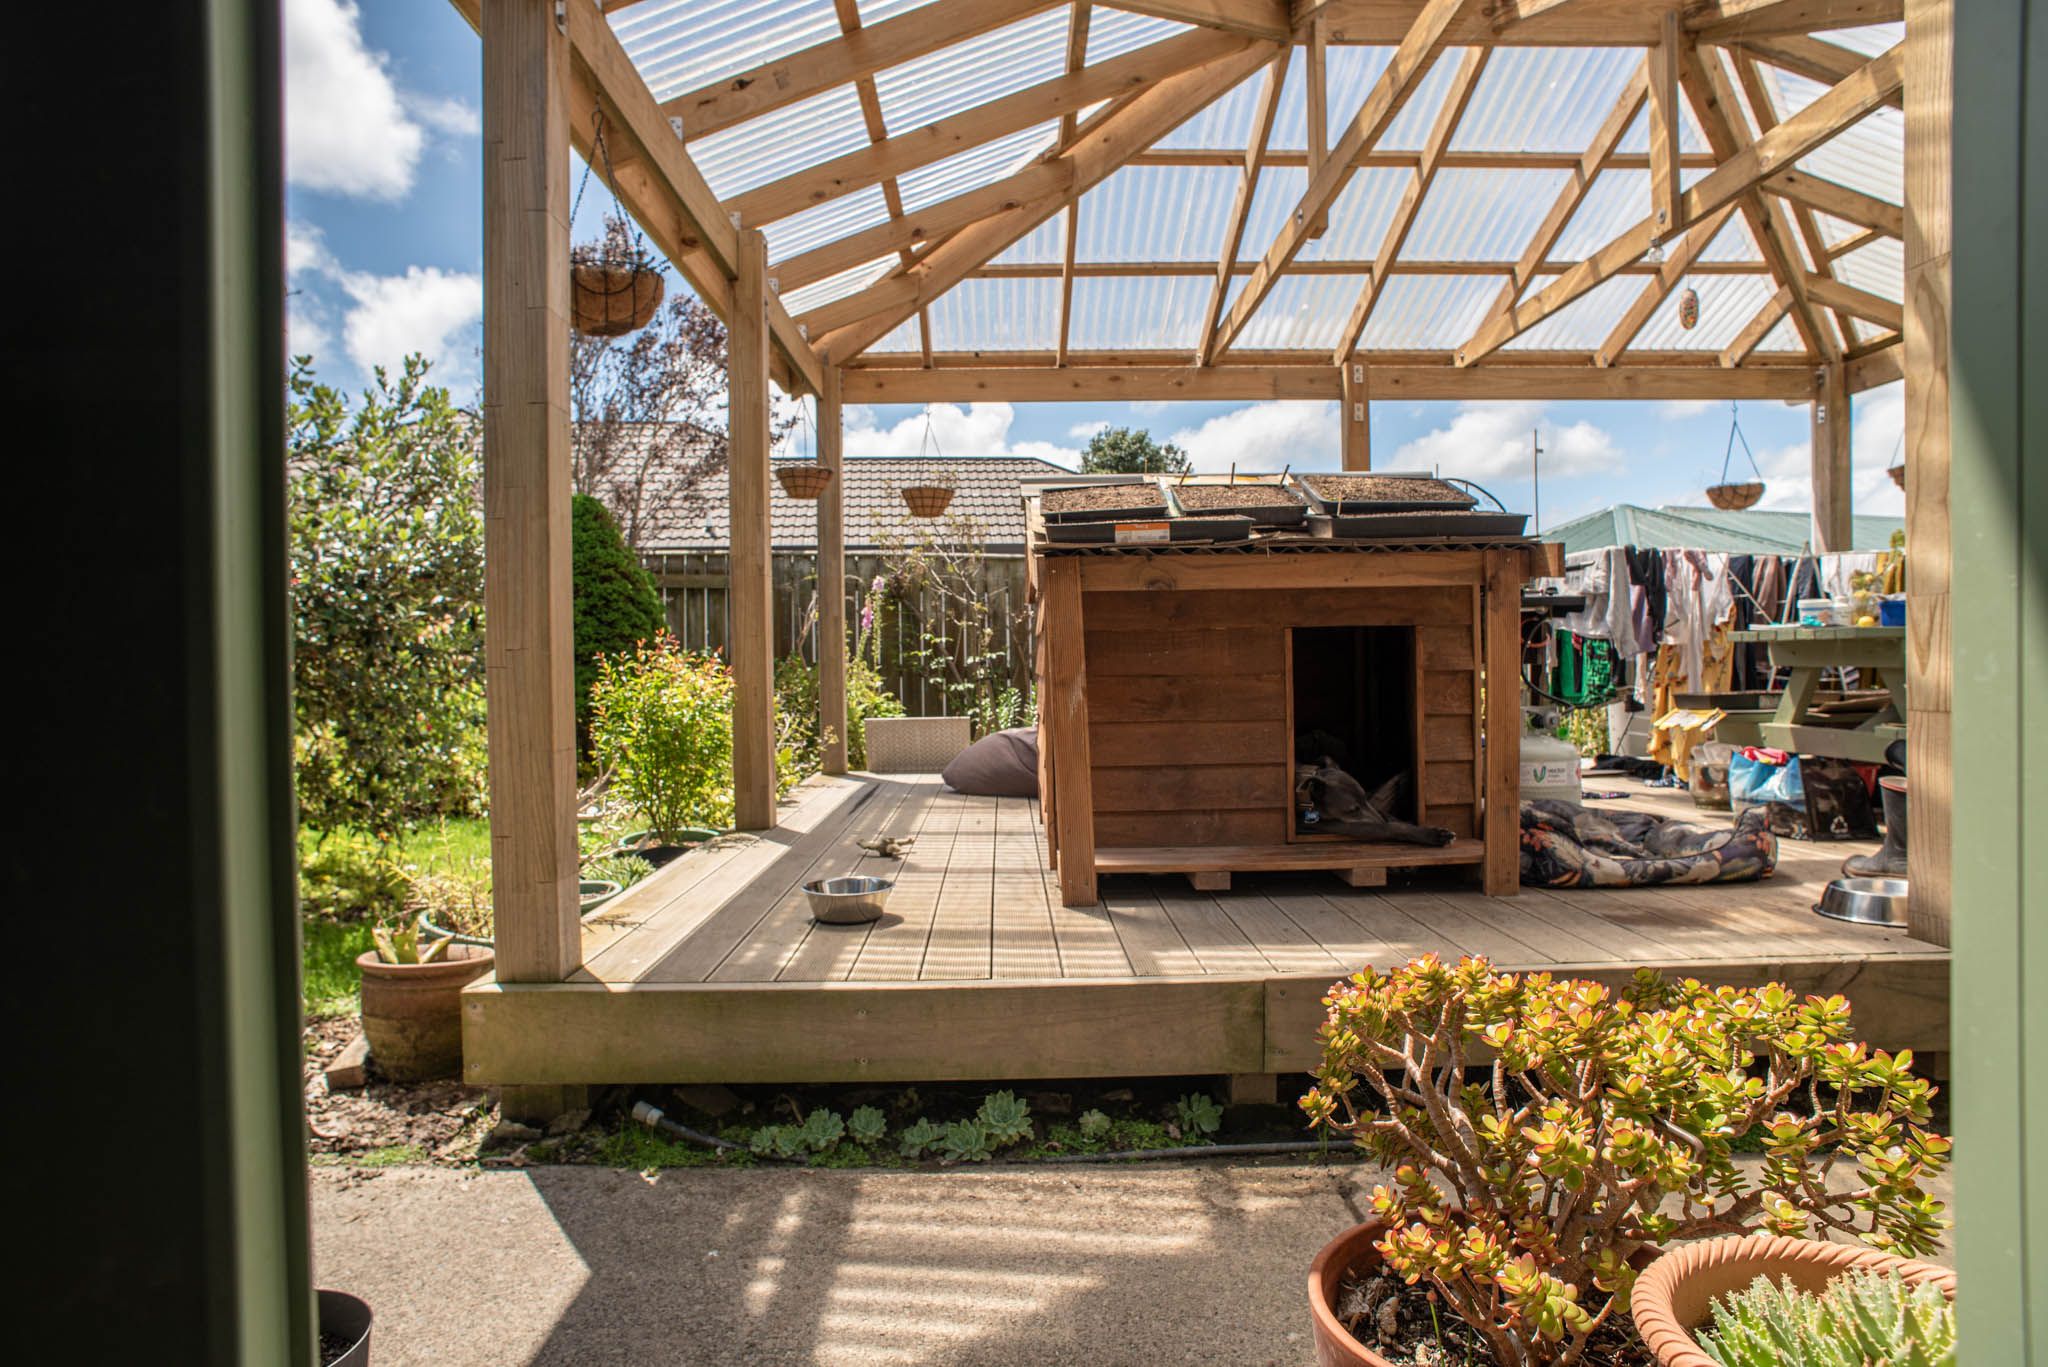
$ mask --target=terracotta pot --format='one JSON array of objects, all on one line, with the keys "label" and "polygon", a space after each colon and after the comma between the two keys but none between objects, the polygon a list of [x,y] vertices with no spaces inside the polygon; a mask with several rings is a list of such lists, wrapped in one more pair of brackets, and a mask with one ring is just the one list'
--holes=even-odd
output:
[{"label": "terracotta pot", "polygon": [[1897,1271],[1910,1285],[1933,1283],[1953,1300],[1956,1276],[1949,1269],[1864,1247],[1763,1234],[1712,1239],[1674,1246],[1653,1262],[1634,1284],[1630,1312],[1641,1337],[1663,1367],[1715,1367],[1714,1361],[1701,1350],[1690,1331],[1711,1321],[1710,1304],[1715,1298],[1747,1287],[1760,1275],[1777,1282],[1789,1279],[1799,1289],[1819,1293],[1833,1278],[1854,1270]]},{"label": "terracotta pot", "polygon": [[495,963],[492,949],[457,944],[446,951],[447,958],[426,964],[386,964],[371,950],[356,959],[363,979],[361,1015],[371,1054],[384,1076],[397,1081],[417,1081],[459,1074],[461,1061],[460,992],[465,986],[491,971]]},{"label": "terracotta pot", "polygon": [[1385,1233],[1385,1222],[1376,1221],[1352,1227],[1325,1246],[1312,1262],[1308,1277],[1308,1293],[1318,1367],[1390,1367],[1388,1361],[1358,1341],[1345,1328],[1335,1313],[1335,1302],[1345,1276],[1356,1269],[1377,1266],[1382,1259],[1374,1244]]}]

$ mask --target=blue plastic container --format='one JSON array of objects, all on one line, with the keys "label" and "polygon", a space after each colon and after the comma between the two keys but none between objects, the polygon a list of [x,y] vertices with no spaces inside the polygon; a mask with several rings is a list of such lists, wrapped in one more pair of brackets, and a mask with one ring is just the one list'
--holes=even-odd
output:
[{"label": "blue plastic container", "polygon": [[1879,610],[1879,625],[1887,627],[1904,627],[1906,618],[1906,603],[1903,596],[1880,599]]}]

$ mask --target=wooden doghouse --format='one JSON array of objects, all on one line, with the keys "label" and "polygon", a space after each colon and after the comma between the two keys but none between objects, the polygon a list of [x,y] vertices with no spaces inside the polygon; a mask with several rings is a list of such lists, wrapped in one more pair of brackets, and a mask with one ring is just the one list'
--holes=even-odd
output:
[{"label": "wooden doghouse", "polygon": [[[1384,884],[1388,869],[1448,864],[1478,866],[1487,894],[1513,895],[1519,876],[1520,596],[1527,579],[1558,572],[1559,547],[1518,540],[1490,543],[1347,543],[1301,536],[1225,546],[1062,546],[1034,538],[1030,566],[1037,608],[1041,786],[1049,849],[1066,905],[1094,903],[1099,873],[1185,873],[1201,888],[1226,888],[1232,872],[1329,869],[1357,887]],[[1399,817],[1453,831],[1449,846],[1364,842],[1317,834],[1297,817],[1297,760],[1321,748],[1342,750],[1366,787],[1405,772]]]}]

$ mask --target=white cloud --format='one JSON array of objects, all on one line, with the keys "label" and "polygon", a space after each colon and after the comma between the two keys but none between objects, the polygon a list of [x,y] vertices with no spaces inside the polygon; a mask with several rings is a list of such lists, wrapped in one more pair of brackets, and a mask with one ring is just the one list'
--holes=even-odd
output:
[{"label": "white cloud", "polygon": [[1196,470],[1225,471],[1234,464],[1243,470],[1276,471],[1290,464],[1294,469],[1335,468],[1341,457],[1338,405],[1330,402],[1268,402],[1252,404],[1212,417],[1196,427],[1175,432],[1169,440],[1187,452]]},{"label": "white cloud", "polygon": [[286,227],[287,274],[294,278],[308,273],[329,274],[335,269],[335,262],[325,243],[323,231],[317,226],[298,220],[290,220]]},{"label": "white cloud", "polygon": [[479,126],[477,111],[460,100],[412,95],[401,90],[390,74],[387,55],[365,45],[358,7],[349,0],[286,0],[284,41],[287,168],[292,185],[354,197],[396,202],[410,190],[430,130],[449,136],[474,136]]},{"label": "white cloud", "polygon": [[1085,441],[1109,429],[1113,425],[1106,420],[1077,423],[1068,429],[1068,436]]},{"label": "white cloud", "polygon": [[1402,445],[1384,465],[1389,469],[1440,470],[1444,474],[1479,480],[1526,473],[1531,467],[1531,432],[1538,434],[1543,450],[1542,469],[1547,476],[1623,473],[1627,464],[1609,432],[1585,420],[1561,427],[1547,417],[1545,404],[1522,402],[1466,402],[1448,425]]},{"label": "white cloud", "polygon": [[1699,416],[1718,406],[1717,400],[1672,400],[1659,403],[1658,413],[1661,417],[1672,420],[1684,419]]},{"label": "white cloud", "polygon": [[[1070,467],[1078,465],[1080,451],[1042,441],[1012,441],[1009,434],[1016,413],[1009,403],[973,403],[964,409],[954,404],[935,404],[886,428],[877,426],[871,407],[849,404],[844,413],[843,451],[850,456],[913,456],[930,453],[934,445],[939,456],[949,459],[1005,455],[1034,457]],[[930,421],[931,441],[926,440],[927,413]]]},{"label": "white cloud", "polygon": [[[1851,455],[1852,508],[1860,514],[1904,516],[1904,495],[1889,476],[1888,468],[1897,458],[1904,421],[1903,385],[1895,384],[1858,396],[1852,410]],[[1813,507],[1810,442],[1797,442],[1758,454],[1757,463],[1767,487],[1758,507],[1809,512]]]},{"label": "white cloud", "polygon": [[481,280],[476,274],[413,266],[402,275],[386,276],[356,272],[340,272],[337,280],[353,303],[343,322],[343,342],[350,359],[365,372],[378,365],[395,368],[406,354],[418,351],[437,366],[436,380],[447,386],[474,376],[474,341],[465,334],[481,317]]}]

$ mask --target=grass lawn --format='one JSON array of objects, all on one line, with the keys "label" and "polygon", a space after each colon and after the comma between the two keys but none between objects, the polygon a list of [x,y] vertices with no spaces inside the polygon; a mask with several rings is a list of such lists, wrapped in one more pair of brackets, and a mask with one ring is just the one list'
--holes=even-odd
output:
[{"label": "grass lawn", "polygon": [[303,991],[305,1013],[310,1017],[352,1014],[358,1007],[359,973],[354,960],[373,946],[369,921],[345,923],[318,916],[307,916],[302,923]]}]

